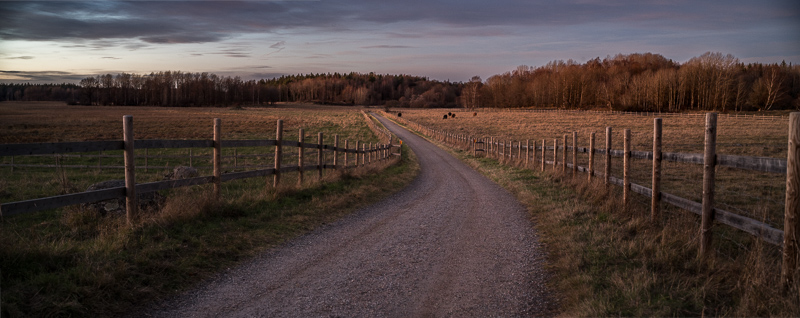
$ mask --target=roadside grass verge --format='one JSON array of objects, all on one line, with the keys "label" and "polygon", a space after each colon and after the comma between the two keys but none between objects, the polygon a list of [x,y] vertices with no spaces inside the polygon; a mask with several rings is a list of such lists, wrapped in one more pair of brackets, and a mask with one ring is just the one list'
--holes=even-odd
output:
[{"label": "roadside grass verge", "polygon": [[[126,227],[124,217],[102,217],[75,207],[10,217],[0,222],[0,268],[2,277],[2,317],[40,316],[117,316],[184,290],[220,271],[230,267],[286,240],[338,219],[403,188],[415,177],[419,169],[414,153],[405,147],[402,159],[349,171],[344,173],[325,171],[324,183],[317,181],[316,174],[306,173],[304,184],[297,184],[297,173],[282,175],[282,187],[274,189],[264,184],[271,184],[271,179],[246,179],[223,184],[223,198],[219,203],[211,199],[210,185],[171,190],[161,211],[145,211],[134,227]],[[10,186],[3,183],[1,191]]]},{"label": "roadside grass verge", "polygon": [[553,171],[549,165],[545,172],[531,170],[503,164],[494,159],[473,157],[463,150],[446,147],[454,155],[511,192],[526,206],[546,248],[551,287],[556,293],[560,303],[560,316],[799,316],[800,308],[796,289],[784,294],[779,290],[780,264],[780,249],[721,225],[714,226],[717,253],[706,262],[697,260],[699,216],[664,205],[664,220],[652,223],[649,218],[649,201],[637,197],[626,207],[621,204],[621,189],[614,186],[608,189],[599,181],[588,182],[585,174],[571,175]]}]

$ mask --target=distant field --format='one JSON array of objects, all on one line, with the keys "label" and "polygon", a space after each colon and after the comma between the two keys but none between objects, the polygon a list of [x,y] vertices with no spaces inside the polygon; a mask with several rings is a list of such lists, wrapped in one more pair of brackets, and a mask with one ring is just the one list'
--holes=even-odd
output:
[{"label": "distant field", "polygon": [[117,107],[99,106],[69,106],[62,103],[48,102],[0,102],[0,143],[18,143],[122,139],[122,115],[133,115],[136,139],[203,139],[212,137],[212,122],[214,118],[221,118],[223,139],[274,138],[277,119],[283,119],[287,137],[297,136],[297,129],[305,128],[307,137],[311,133],[323,132],[332,139],[332,133],[338,133],[342,139],[358,140],[366,140],[372,136],[364,131],[354,131],[346,129],[362,119],[354,115],[360,108],[331,107],[296,105],[278,108],[246,108],[242,109],[220,108]]},{"label": "distant field", "polygon": [[[528,138],[539,146],[544,138],[550,147],[557,138],[562,145],[564,134],[569,134],[568,143],[572,143],[572,131],[578,132],[578,146],[588,148],[590,132],[596,132],[596,148],[605,148],[605,127],[612,127],[612,149],[623,149],[623,129],[632,129],[632,150],[652,151],[653,117],[625,114],[610,114],[583,112],[530,112],[515,110],[496,111],[478,110],[477,114],[461,109],[429,109],[425,110],[402,110],[402,117],[421,124],[455,133],[483,137],[493,137],[525,143]],[[766,222],[779,229],[783,228],[783,204],[785,192],[785,175],[764,173],[725,168],[717,168],[716,199],[720,208]],[[722,154],[781,158],[785,160],[787,151],[788,116],[770,120],[747,118],[731,118],[720,114],[718,120],[717,153]],[[703,153],[705,118],[701,116],[664,116],[662,150],[666,152]],[[702,194],[702,165],[663,162],[662,191],[700,202]],[[651,162],[647,160],[632,160],[632,182],[650,187]],[[612,158],[612,175],[622,178],[622,158]],[[578,164],[588,166],[588,154],[578,154]],[[597,156],[595,164],[598,168],[604,166],[604,156]],[[456,118],[442,119],[449,112],[456,113]],[[552,151],[546,155],[552,161]]]},{"label": "distant field", "polygon": [[[297,140],[300,127],[305,130],[306,142],[317,143],[317,133],[322,132],[325,144],[333,144],[334,135],[338,134],[341,141],[349,140],[353,149],[356,139],[366,143],[379,141],[365,124],[359,108],[329,107],[309,105],[293,105],[276,108],[192,108],[73,106],[52,102],[1,102],[0,107],[0,143],[21,143],[114,140],[122,140],[122,116],[133,115],[135,139],[212,139],[213,118],[222,118],[222,139],[274,139],[277,119],[284,120],[284,140]],[[8,202],[82,191],[95,182],[123,178],[123,169],[21,168],[0,167],[0,202]],[[191,149],[194,159],[190,162],[188,149],[150,149],[147,155],[153,157],[148,160],[148,165],[157,167],[194,166],[207,176],[211,171],[211,148]],[[109,151],[102,154],[111,158],[97,158],[98,153],[83,153],[84,159],[68,156],[22,156],[13,158],[14,164],[47,165],[123,166],[122,151]],[[236,163],[240,166],[271,166],[273,161],[272,147],[263,148],[236,148],[240,157]],[[170,170],[166,169],[137,169],[137,182],[159,181]],[[223,147],[224,166],[234,166],[233,149]],[[137,166],[143,167],[145,151],[137,150]],[[285,162],[293,162],[296,152],[287,152]],[[12,157],[0,157],[0,164],[11,164]]]}]

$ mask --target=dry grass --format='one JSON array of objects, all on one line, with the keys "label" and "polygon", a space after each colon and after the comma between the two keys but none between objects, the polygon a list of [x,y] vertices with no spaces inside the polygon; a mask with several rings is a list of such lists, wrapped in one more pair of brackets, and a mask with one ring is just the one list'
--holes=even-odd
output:
[{"label": "dry grass", "polygon": [[308,137],[322,131],[332,141],[334,132],[340,134],[340,139],[367,140],[374,138],[371,134],[364,134],[347,128],[363,126],[363,118],[356,108],[295,105],[281,108],[246,108],[240,109],[218,108],[115,107],[99,106],[72,106],[51,102],[0,102],[0,143],[20,143],[99,140],[122,140],[122,115],[133,115],[135,139],[211,139],[213,135],[213,118],[222,118],[222,139],[274,139],[277,119],[283,119],[286,132],[285,138],[296,137],[298,128],[305,128]]},{"label": "dry grass", "polygon": [[[163,191],[167,199],[162,209],[142,212],[134,226],[127,226],[124,216],[103,216],[75,207],[44,211],[5,218],[0,223],[0,265],[2,269],[2,317],[45,316],[118,316],[143,303],[172,294],[283,241],[338,218],[401,189],[412,180],[418,170],[412,153],[406,148],[400,165],[394,160],[343,172],[326,170],[322,180],[318,180],[315,173],[307,172],[304,183],[300,184],[296,173],[282,174],[281,187],[271,188],[271,178],[253,178],[222,183],[222,201],[213,201],[209,185]],[[328,137],[324,142],[332,144],[333,133],[354,140],[377,141],[358,110],[318,107],[243,110],[88,107],[70,108],[71,113],[58,115],[62,106],[49,103],[1,103],[0,108],[0,137],[9,142],[116,139],[120,136],[98,134],[96,130],[117,132],[122,114],[134,114],[138,138],[210,138],[212,117],[223,117],[223,131],[229,126],[227,138],[274,138],[275,120],[283,118],[287,129],[305,128],[308,136],[322,130]],[[40,197],[56,193],[78,191],[93,182],[119,178],[122,172],[112,170],[19,168],[13,172],[0,168],[0,202],[16,201],[20,197]],[[83,118],[86,127],[71,127],[68,118]],[[166,171],[153,171],[143,179],[154,178]],[[48,133],[26,135],[29,128]],[[57,134],[61,124],[63,134]],[[34,127],[40,121],[47,123]]]},{"label": "dry grass", "polygon": [[[586,176],[580,173],[576,179],[568,173],[554,173],[548,165],[546,172],[540,172],[538,160],[534,170],[516,168],[514,163],[502,163],[494,159],[473,157],[461,149],[453,151],[465,161],[515,194],[528,208],[548,251],[548,265],[553,275],[552,286],[560,292],[562,316],[778,316],[800,316],[800,302],[796,288],[784,295],[779,289],[781,250],[724,225],[714,227],[716,254],[705,263],[697,259],[699,217],[676,208],[665,207],[663,219],[656,223],[649,220],[649,199],[636,195],[628,207],[620,203],[621,191],[616,187],[608,188],[597,182],[587,182]],[[471,128],[453,119],[444,120],[431,116],[442,111],[403,111],[403,117],[409,119],[427,117],[436,118],[437,127],[455,131],[490,131],[508,139],[519,138],[522,134],[508,127],[510,114],[478,114],[489,118],[483,126],[474,121]],[[755,212],[764,218],[771,203],[765,202],[766,187],[776,185],[751,176],[738,180],[724,174],[734,174],[728,169],[719,169],[723,180],[741,186],[744,182],[757,190],[738,189],[759,199],[748,198],[743,202],[763,207]],[[687,166],[669,167],[671,177],[684,181],[703,175],[691,167],[684,172],[674,172]],[[649,165],[640,162],[639,169],[649,173]],[[564,132],[575,127],[549,127]],[[753,129],[757,135],[772,128]],[[522,113],[520,122],[530,120]],[[578,116],[564,114],[578,120]],[[757,155],[751,151],[742,154]],[[756,137],[740,136],[747,139]]]},{"label": "dry grass", "polygon": [[[121,107],[89,106],[72,106],[51,102],[1,102],[0,107],[0,143],[22,143],[76,141],[122,140],[122,115],[134,115],[134,133],[136,139],[211,139],[213,135],[213,118],[222,118],[222,139],[275,139],[277,119],[284,120],[284,140],[298,140],[299,129],[304,129],[306,143],[317,143],[317,133],[323,133],[323,144],[333,144],[335,134],[339,136],[342,147],[345,140],[349,140],[351,149],[355,146],[355,141],[378,142],[377,138],[365,124],[361,109],[307,105],[288,105],[277,108],[247,108],[241,109],[207,108]],[[8,197],[0,196],[0,202],[16,201],[82,191],[95,182],[123,178],[123,169],[17,168],[13,174],[11,168],[0,168],[0,178],[21,186]],[[97,166],[99,161],[108,166],[123,166],[121,151],[108,151],[103,154],[114,158],[96,158],[98,153],[87,153],[85,158],[75,158],[44,156],[18,156],[13,159],[15,164],[78,165]],[[238,148],[238,166],[273,166],[274,155],[272,147]],[[149,157],[168,156],[183,158],[150,158],[148,166],[190,166],[189,149],[148,149]],[[195,157],[192,164],[204,175],[211,174],[211,148],[190,149]],[[172,168],[162,169],[137,170],[137,182],[160,181]],[[289,165],[296,164],[297,151],[293,148],[284,152],[283,162]],[[233,148],[223,148],[223,166],[233,166]],[[11,164],[12,157],[0,157],[0,164]],[[143,166],[143,158],[138,158],[137,166]],[[137,149],[137,156],[144,156],[144,151]],[[314,156],[306,162],[316,162]]]},{"label": "dry grass", "polygon": [[[622,150],[623,146],[622,134],[624,129],[632,129],[632,150],[652,151],[653,118],[626,114],[614,114],[570,112],[480,111],[475,116],[463,110],[404,110],[403,118],[425,125],[455,133],[483,137],[492,137],[524,143],[529,139],[539,147],[545,138],[547,146],[552,147],[554,138],[559,140],[559,145],[563,145],[563,135],[568,134],[568,144],[572,144],[572,131],[578,132],[578,146],[589,147],[589,133],[595,132],[595,148],[605,148],[605,127],[612,127],[612,149]],[[785,176],[781,174],[755,172],[719,167],[717,171],[716,196],[718,208],[764,221],[774,227],[782,229],[784,204]],[[720,116],[718,120],[717,153],[721,154],[780,158],[785,159],[787,151],[788,117],[772,120],[760,120]],[[701,116],[664,116],[663,122],[662,152],[703,153],[705,118]],[[678,163],[664,162],[662,168],[662,191],[699,202],[702,196],[702,166]],[[651,187],[651,161],[633,159],[631,182]],[[612,158],[612,175],[622,179],[622,158]],[[605,163],[605,156],[596,156],[595,167],[601,171]],[[588,154],[578,154],[578,165],[588,166]],[[442,119],[441,113],[453,112],[457,114],[456,118]],[[552,150],[545,155],[552,161]],[[537,162],[542,154],[537,152]],[[566,159],[571,162],[571,152]]]}]

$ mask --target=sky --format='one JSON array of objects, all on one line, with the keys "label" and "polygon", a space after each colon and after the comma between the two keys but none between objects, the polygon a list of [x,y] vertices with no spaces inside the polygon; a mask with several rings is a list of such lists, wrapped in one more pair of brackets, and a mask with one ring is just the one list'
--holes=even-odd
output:
[{"label": "sky", "polygon": [[593,58],[635,53],[656,53],[681,63],[710,51],[731,54],[745,63],[800,63],[800,1],[794,0],[674,0],[586,0],[564,1],[532,0],[421,0],[217,1],[0,1],[0,82],[75,83],[88,76],[125,72],[141,74],[162,71],[207,72],[250,79],[266,79],[288,74],[370,72],[381,74],[407,74],[457,82],[466,81],[477,75],[483,78],[513,70],[519,65],[542,66],[553,60],[574,60],[581,63]]}]

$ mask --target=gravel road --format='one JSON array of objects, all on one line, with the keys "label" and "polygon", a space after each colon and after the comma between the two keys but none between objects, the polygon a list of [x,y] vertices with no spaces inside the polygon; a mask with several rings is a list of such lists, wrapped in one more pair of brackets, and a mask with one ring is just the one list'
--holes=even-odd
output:
[{"label": "gravel road", "polygon": [[232,269],[187,293],[153,308],[144,316],[238,317],[505,317],[550,315],[553,304],[545,287],[544,254],[525,209],[511,194],[436,146],[382,118],[382,122],[415,151],[420,163],[420,175],[405,189],[380,202],[289,242],[237,268]]}]

